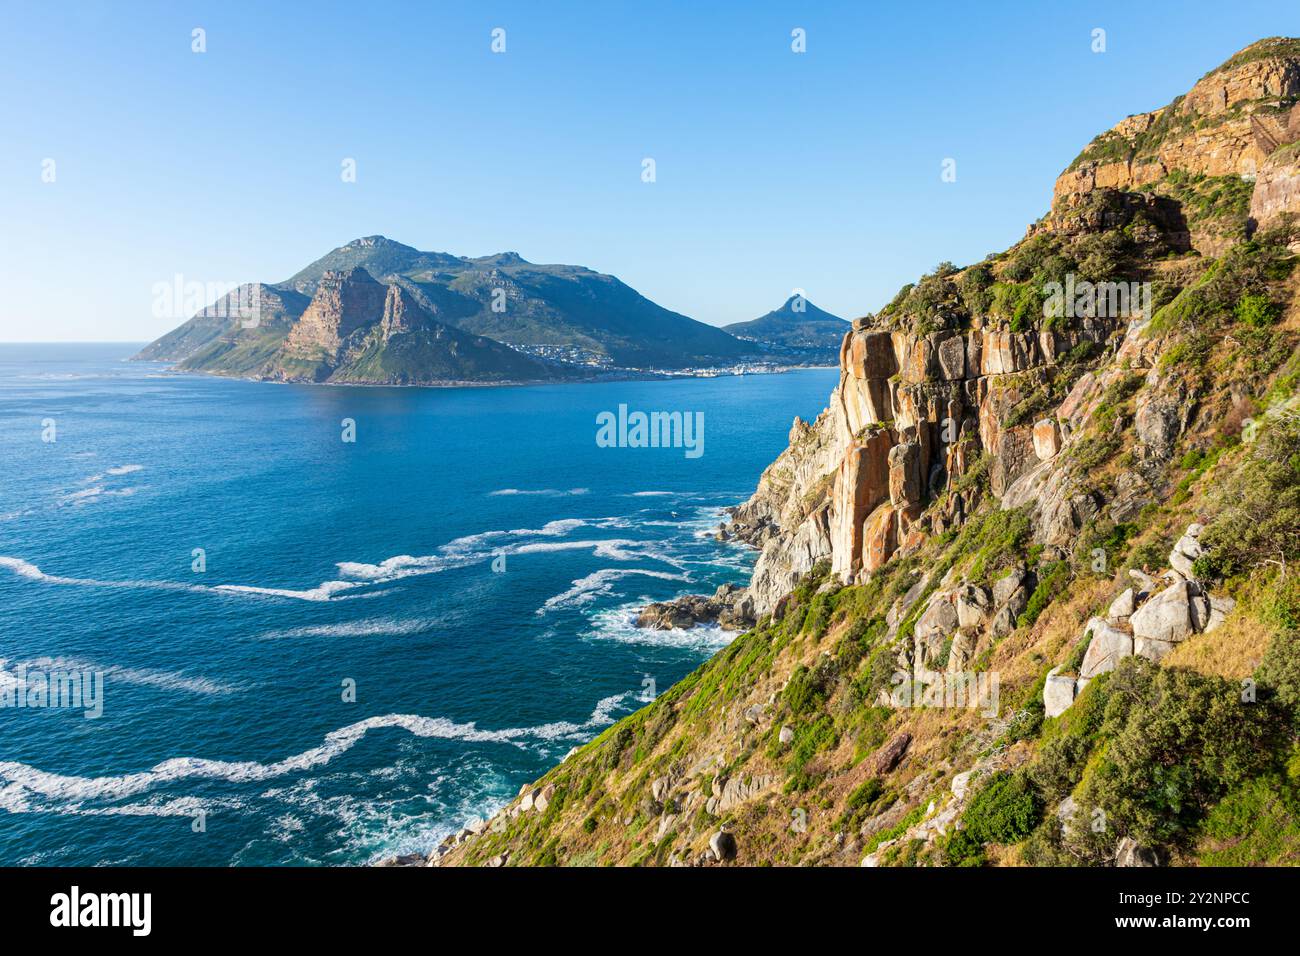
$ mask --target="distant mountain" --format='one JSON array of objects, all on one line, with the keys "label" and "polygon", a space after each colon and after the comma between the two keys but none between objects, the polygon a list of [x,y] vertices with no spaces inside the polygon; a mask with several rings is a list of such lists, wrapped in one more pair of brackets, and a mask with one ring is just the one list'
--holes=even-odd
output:
[{"label": "distant mountain", "polygon": [[[142,351],[137,358],[180,359],[180,369],[280,381],[407,385],[456,382],[535,381],[564,377],[564,371],[502,344],[442,323],[403,286],[379,282],[359,265],[345,270],[325,270],[314,280],[312,297],[291,289],[262,286],[241,287],[259,292],[256,324],[252,324],[247,313],[249,300],[233,293]],[[232,314],[243,306],[246,314]]]},{"label": "distant mountain", "polygon": [[724,326],[724,330],[740,339],[758,344],[776,355],[803,361],[837,364],[839,360],[839,349],[850,323],[819,308],[800,295],[793,295],[779,308],[756,319]]},{"label": "distant mountain", "polygon": [[[545,377],[584,374],[603,367],[671,369],[724,364],[755,354],[755,348],[721,330],[660,307],[615,278],[580,266],[533,264],[512,251],[474,259],[418,249],[375,235],[335,249],[280,284],[242,286],[239,295],[254,289],[262,294],[264,321],[255,329],[228,318],[233,311],[223,299],[144,349],[137,357],[183,362],[186,369],[261,376],[294,368],[313,380],[345,374],[349,366],[327,364],[310,371],[291,362],[281,368],[295,325],[311,321],[308,306],[330,275],[352,275],[360,269],[380,284],[402,289],[406,309],[418,309],[422,328],[436,325],[491,340],[548,360]],[[378,321],[377,303],[370,303],[366,322]],[[427,380],[426,370],[405,367],[406,374]],[[519,364],[501,360],[500,371]]]}]

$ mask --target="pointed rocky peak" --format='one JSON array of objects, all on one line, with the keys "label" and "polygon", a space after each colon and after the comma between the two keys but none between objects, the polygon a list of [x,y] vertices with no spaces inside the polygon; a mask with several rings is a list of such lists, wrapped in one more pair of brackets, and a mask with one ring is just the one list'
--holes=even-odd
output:
[{"label": "pointed rocky peak", "polygon": [[440,325],[429,311],[421,305],[408,290],[396,284],[389,284],[387,288],[381,323],[382,332],[386,338],[391,335],[421,329],[435,328]]},{"label": "pointed rocky peak", "polygon": [[788,298],[780,307],[756,319],[724,326],[725,330],[742,338],[777,341],[799,329],[840,336],[849,328],[846,321],[819,308],[801,294],[797,293]]},{"label": "pointed rocky peak", "polygon": [[764,318],[770,317],[774,318],[782,317],[797,321],[829,320],[835,322],[846,321],[821,309],[812,303],[806,296],[796,293],[788,298],[779,309],[767,314]]}]

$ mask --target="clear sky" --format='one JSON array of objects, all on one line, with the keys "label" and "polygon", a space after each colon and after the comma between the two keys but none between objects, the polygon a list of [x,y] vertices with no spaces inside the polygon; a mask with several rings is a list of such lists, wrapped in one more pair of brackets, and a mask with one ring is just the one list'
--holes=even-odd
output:
[{"label": "clear sky", "polygon": [[[1238,49],[1266,35],[1300,35],[1300,5],[1275,2],[735,2],[289,3],[4,2],[0,6],[0,341],[147,340],[178,323],[152,314],[155,283],[170,281],[280,281],[331,249],[359,236],[382,234],[419,248],[475,256],[513,249],[532,261],[576,263],[613,274],[664,306],[713,324],[747,320],[776,307],[798,287],[820,307],[849,318],[879,308],[904,284],[944,259],[964,264],[1012,244],[1049,205],[1053,180],[1092,136],[1126,115],[1163,105]],[[1091,52],[1093,28],[1106,29],[1106,53]],[[791,51],[793,29],[806,30],[806,53]],[[206,53],[191,52],[195,27],[206,30]],[[492,53],[492,30],[505,29],[506,52]],[[655,159],[656,182],[642,182],[642,160]],[[956,182],[940,178],[946,158],[956,159]],[[356,161],[356,183],[340,177],[346,158]]]}]

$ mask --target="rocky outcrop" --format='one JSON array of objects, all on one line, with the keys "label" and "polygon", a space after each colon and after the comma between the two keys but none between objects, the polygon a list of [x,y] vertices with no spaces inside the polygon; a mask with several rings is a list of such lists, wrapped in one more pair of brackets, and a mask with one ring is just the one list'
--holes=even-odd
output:
[{"label": "rocky outcrop", "polygon": [[1064,712],[1091,679],[1115,669],[1122,658],[1137,655],[1158,663],[1180,643],[1195,635],[1215,631],[1235,606],[1231,598],[1210,595],[1191,575],[1189,553],[1202,554],[1199,539],[1201,525],[1191,524],[1171,552],[1167,586],[1159,588],[1155,579],[1139,571],[1129,571],[1135,585],[1125,589],[1112,601],[1104,617],[1093,617],[1086,623],[1082,640],[1088,642],[1077,676],[1060,673],[1060,666],[1049,672],[1043,691],[1044,714],[1052,718]]},{"label": "rocky outcrop", "polygon": [[1280,149],[1268,157],[1260,167],[1252,195],[1249,216],[1254,228],[1268,228],[1276,224],[1287,214],[1300,217],[1300,144],[1294,144]]},{"label": "rocky outcrop", "polygon": [[751,626],[754,622],[752,600],[744,588],[728,584],[719,587],[713,596],[687,595],[668,602],[659,602],[648,605],[638,614],[636,627],[664,630],[689,628],[699,624],[717,624],[726,629],[735,630]]},{"label": "rocky outcrop", "polygon": [[[828,408],[812,426],[796,421],[789,447],[765,473],[756,494],[737,510],[727,536],[757,542],[763,548],[750,588],[756,615],[766,613],[820,560],[830,560],[832,572],[844,583],[861,582],[895,555],[914,551],[937,526],[958,524],[975,505],[971,492],[948,492],[981,453],[990,454],[992,489],[999,495],[1042,460],[1055,456],[1062,444],[1062,428],[1054,422],[1008,424],[1011,410],[1042,377],[1051,378],[1063,357],[1082,342],[1105,343],[1121,329],[1117,320],[1083,319],[1068,333],[1040,327],[1019,333],[976,319],[969,330],[917,334],[878,327],[869,319],[859,319],[846,336],[841,351],[841,376]],[[935,515],[925,510],[942,498],[945,507]]]},{"label": "rocky outcrop", "polygon": [[[914,626],[912,647],[899,647],[897,654],[897,665],[900,672],[911,674],[913,681],[924,686],[942,679],[942,673],[955,674],[965,670],[977,654],[1014,629],[1018,618],[1025,609],[1035,582],[1033,575],[1023,566],[1014,566],[996,579],[991,588],[965,582],[943,587],[933,592]],[[946,661],[941,660],[946,647]]]},{"label": "rocky outcrop", "polygon": [[[1194,177],[1239,177],[1255,183],[1250,216],[1258,223],[1270,220],[1283,211],[1295,211],[1294,159],[1275,160],[1277,149],[1300,139],[1300,44],[1289,38],[1273,38],[1255,43],[1200,80],[1187,94],[1161,109],[1128,117],[1098,137],[1057,180],[1047,228],[1064,228],[1089,202],[1089,196],[1105,190],[1137,193],[1152,187],[1175,172]],[[1202,253],[1218,254],[1215,238],[1193,235],[1193,242]]]},{"label": "rocky outcrop", "polygon": [[383,316],[388,296],[387,287],[376,281],[361,267],[344,272],[330,271],[324,274],[308,307],[286,337],[282,352],[286,361],[330,367],[336,363],[344,342],[352,333]]},{"label": "rocky outcrop", "polygon": [[912,741],[912,735],[904,733],[895,737],[877,753],[874,766],[875,774],[880,775],[886,774],[895,769],[906,753]]}]

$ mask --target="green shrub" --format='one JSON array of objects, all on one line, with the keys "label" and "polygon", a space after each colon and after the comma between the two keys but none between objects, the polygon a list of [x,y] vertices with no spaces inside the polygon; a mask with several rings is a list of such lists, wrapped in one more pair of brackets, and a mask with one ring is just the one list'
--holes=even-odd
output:
[{"label": "green shrub", "polygon": [[1279,416],[1259,427],[1248,456],[1218,488],[1214,500],[1221,510],[1203,533],[1202,541],[1210,553],[1201,570],[1212,576],[1232,577],[1264,564],[1283,565],[1300,557],[1300,421]]},{"label": "green shrub", "polygon": [[962,816],[962,828],[950,835],[945,846],[945,856],[951,865],[978,865],[983,862],[984,845],[988,843],[1013,844],[1029,836],[1042,819],[1044,808],[1043,799],[1024,773],[996,773],[972,798]]},{"label": "green shrub", "polygon": [[1280,706],[1288,710],[1297,721],[1297,731],[1300,732],[1300,630],[1284,630],[1274,635],[1254,676],[1261,689]]},{"label": "green shrub", "polygon": [[1246,781],[1230,793],[1209,813],[1202,829],[1202,850],[1199,861],[1203,866],[1300,865],[1300,798],[1293,780],[1284,779],[1279,773]]},{"label": "green shrub", "polygon": [[1281,313],[1280,309],[1267,294],[1248,294],[1241,297],[1236,306],[1235,313],[1237,320],[1249,326],[1255,328],[1265,328],[1272,325]]},{"label": "green shrub", "polygon": [[1098,732],[1107,744],[1087,782],[1079,804],[1104,808],[1110,824],[1119,834],[1132,836],[1145,847],[1179,842],[1213,804],[1230,790],[1278,763],[1278,747],[1284,740],[1282,712],[1265,701],[1244,704],[1237,684],[1184,669],[1161,668],[1140,657],[1125,658],[1110,677],[1104,719]]},{"label": "green shrub", "polygon": [[783,693],[784,700],[789,707],[792,715],[797,717],[822,707],[825,702],[825,696],[813,673],[806,666],[801,664],[792,673]]},{"label": "green shrub", "polygon": [[1069,583],[1071,576],[1068,561],[1061,560],[1051,563],[1040,571],[1038,582],[1028,601],[1024,611],[1017,617],[1017,626],[1024,627],[1031,626],[1056,597]]}]

